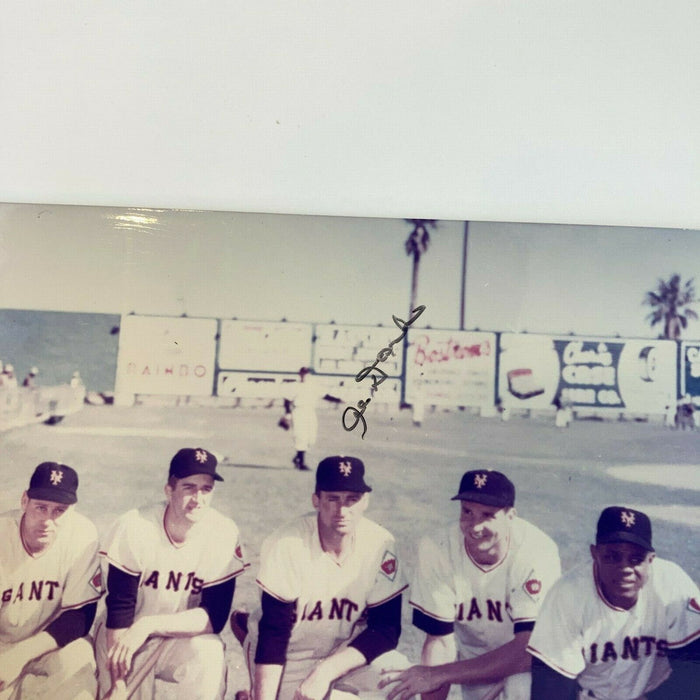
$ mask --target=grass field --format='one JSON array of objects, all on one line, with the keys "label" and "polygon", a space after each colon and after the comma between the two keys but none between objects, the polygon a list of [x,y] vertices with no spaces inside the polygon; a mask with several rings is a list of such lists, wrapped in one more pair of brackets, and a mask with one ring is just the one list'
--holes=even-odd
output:
[{"label": "grass field", "polygon": [[[412,426],[410,412],[367,411],[368,430],[365,439],[342,428],[339,409],[320,412],[319,442],[308,456],[310,466],[328,454],[352,454],[364,459],[372,491],[368,516],[394,532],[405,571],[411,576],[416,539],[423,533],[457,518],[458,506],[450,501],[463,471],[472,468],[496,468],[508,474],[516,485],[516,506],[520,515],[540,526],[558,542],[564,570],[587,558],[598,514],[605,505],[620,504],[644,509],[652,518],[657,554],[680,564],[696,581],[700,580],[700,467],[698,460],[700,433],[671,431],[648,423],[577,421],[567,430],[556,430],[552,420],[515,418],[504,424],[497,418],[482,418],[463,412],[429,412],[421,428]],[[278,410],[136,406],[132,408],[88,407],[55,426],[35,425],[0,434],[3,450],[0,510],[14,509],[35,465],[49,459],[73,465],[81,476],[79,509],[103,531],[117,516],[132,507],[161,499],[170,458],[180,446],[204,446],[223,458],[220,471],[226,480],[216,488],[214,506],[237,522],[244,539],[252,569],[238,580],[234,606],[252,608],[259,597],[254,582],[262,539],[284,521],[311,509],[313,474],[292,469],[292,436],[277,427]],[[228,698],[246,682],[239,649],[229,630],[225,631],[230,669]],[[421,638],[410,625],[410,610],[405,606],[401,648],[413,661],[419,658]]]}]

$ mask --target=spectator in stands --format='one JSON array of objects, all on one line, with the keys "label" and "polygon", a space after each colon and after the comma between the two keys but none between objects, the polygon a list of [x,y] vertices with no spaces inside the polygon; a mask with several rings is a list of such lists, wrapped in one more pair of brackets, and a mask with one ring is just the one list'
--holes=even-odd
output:
[{"label": "spectator in stands", "polygon": [[23,381],[22,386],[26,388],[36,388],[37,386],[36,381],[36,377],[38,373],[38,368],[34,365],[30,370],[28,374]]},{"label": "spectator in stands", "polygon": [[18,381],[16,377],[14,372],[14,368],[12,364],[6,364],[3,371],[3,385],[9,389],[18,388]]}]

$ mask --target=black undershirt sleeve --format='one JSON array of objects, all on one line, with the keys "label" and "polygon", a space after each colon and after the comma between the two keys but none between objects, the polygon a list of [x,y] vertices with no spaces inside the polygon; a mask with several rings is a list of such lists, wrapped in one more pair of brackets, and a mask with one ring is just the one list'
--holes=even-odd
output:
[{"label": "black undershirt sleeve", "polygon": [[283,602],[264,592],[261,599],[262,607],[262,616],[258,627],[259,631],[255,657],[255,664],[272,664],[283,665],[286,661],[286,653],[294,622],[295,602]]},{"label": "black undershirt sleeve", "polygon": [[209,617],[214,633],[219,634],[222,630],[228,618],[230,611],[235,590],[235,577],[224,582],[203,589],[200,606],[205,609]]},{"label": "black undershirt sleeve", "polygon": [[433,636],[444,636],[453,633],[454,629],[454,622],[441,621],[426,614],[414,608],[412,616],[412,624],[427,634]]},{"label": "black undershirt sleeve", "polygon": [[95,617],[97,607],[97,603],[93,602],[76,609],[67,610],[62,613],[46,627],[45,631],[53,637],[60,649],[76,639],[86,636],[89,632]]},{"label": "black undershirt sleeve", "polygon": [[534,629],[535,625],[535,621],[530,621],[526,622],[518,622],[514,624],[514,634],[518,634],[520,632],[530,632]]},{"label": "black undershirt sleeve", "polygon": [[371,663],[374,659],[386,652],[396,648],[401,631],[401,614],[402,596],[398,595],[379,605],[368,608],[367,626],[349,645],[362,653],[367,663]]},{"label": "black undershirt sleeve", "polygon": [[107,586],[108,594],[106,598],[107,614],[106,626],[110,629],[118,629],[130,627],[133,623],[137,598],[139,576],[128,574],[110,564],[108,569]]},{"label": "black undershirt sleeve", "polygon": [[531,668],[531,700],[575,700],[577,693],[577,684],[574,679],[570,679],[558,673],[537,658],[533,656]]},{"label": "black undershirt sleeve", "polygon": [[700,697],[700,692],[698,679],[700,678],[700,639],[697,639],[684,647],[668,649],[668,657],[672,670],[670,678],[654,691],[646,695],[650,700],[683,700]]}]

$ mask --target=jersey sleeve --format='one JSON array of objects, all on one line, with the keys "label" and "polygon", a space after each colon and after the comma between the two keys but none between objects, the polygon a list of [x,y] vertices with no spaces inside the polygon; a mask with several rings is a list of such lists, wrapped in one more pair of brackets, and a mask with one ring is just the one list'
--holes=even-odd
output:
[{"label": "jersey sleeve", "polygon": [[263,591],[282,602],[293,602],[299,597],[301,586],[300,567],[301,563],[300,558],[300,535],[295,533],[274,533],[263,542],[260,560],[260,568],[256,581]]},{"label": "jersey sleeve", "polygon": [[249,566],[246,560],[240,534],[236,525],[233,521],[223,517],[216,535],[216,555],[208,558],[209,565],[203,587],[215,586],[238,576]]},{"label": "jersey sleeve", "polygon": [[[104,539],[100,552],[105,559],[107,565],[112,564],[127,574],[140,576],[143,570],[143,565],[140,553],[141,548],[140,544],[144,539],[144,532],[139,530],[138,524],[139,514],[137,510],[132,510],[123,515],[112,525]],[[143,527],[152,527],[148,521],[143,521]],[[103,572],[107,571],[105,565]]]},{"label": "jersey sleeve", "polygon": [[666,609],[668,628],[667,642],[672,648],[685,646],[700,637],[700,593],[698,587],[681,567],[671,562],[665,562],[663,589],[667,594]]},{"label": "jersey sleeve", "polygon": [[411,584],[409,602],[414,608],[435,619],[446,622],[453,622],[455,619],[458,601],[454,575],[449,564],[446,543],[439,542],[437,538],[424,537],[419,542],[416,569]]},{"label": "jersey sleeve", "polygon": [[79,516],[79,520],[76,523],[76,536],[73,544],[71,561],[68,570],[61,603],[62,609],[75,609],[99,599],[103,593],[103,589],[99,566],[98,553],[98,536],[95,526],[83,516]]},{"label": "jersey sleeve", "polygon": [[514,623],[533,622],[537,618],[540,606],[546,594],[561,574],[561,567],[558,549],[555,543],[548,537],[534,529],[529,535],[528,540],[518,553],[515,565],[512,570],[509,582],[509,598],[510,614]]},{"label": "jersey sleeve", "polygon": [[529,641],[527,651],[560,674],[571,679],[576,678],[585,668],[585,660],[581,650],[584,645],[582,632],[577,627],[575,620],[581,617],[580,610],[576,615],[577,596],[575,590],[561,579],[550,590],[545,597],[540,609],[536,624]]},{"label": "jersey sleeve", "polygon": [[381,554],[381,558],[377,559],[375,581],[367,597],[367,603],[369,607],[379,606],[395,597],[408,587],[397,551],[395,540],[390,536],[384,539],[383,544],[378,550]]}]

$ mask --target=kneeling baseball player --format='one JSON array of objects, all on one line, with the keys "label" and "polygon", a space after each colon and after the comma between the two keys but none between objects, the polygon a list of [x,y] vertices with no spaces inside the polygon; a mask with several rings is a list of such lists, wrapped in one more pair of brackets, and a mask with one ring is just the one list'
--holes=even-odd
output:
[{"label": "kneeling baseball player", "polygon": [[655,557],[650,519],[644,513],[627,507],[613,506],[604,509],[598,519],[595,545],[590,546],[592,561],[570,570],[554,585],[545,600],[527,650],[533,655],[532,700],[588,700],[592,698],[622,700],[686,700],[699,697],[698,672],[700,661],[700,595],[697,586],[683,570],[672,562]]},{"label": "kneeling baseball player", "polygon": [[224,647],[219,635],[229,616],[237,578],[246,568],[236,523],[210,507],[215,483],[223,480],[216,471],[217,461],[214,455],[202,448],[183,448],[171,459],[165,502],[129,511],[118,519],[105,538],[101,553],[107,583],[106,618],[97,628],[96,651],[101,697],[157,698],[155,679],[175,683],[178,698],[211,700],[224,698],[226,681]]},{"label": "kneeling baseball player", "polygon": [[[340,691],[361,696],[366,693],[375,698],[384,696],[378,691],[379,671],[383,668],[405,667],[408,661],[395,650],[400,636],[402,591],[406,588],[397,556],[394,538],[387,530],[364,517],[371,489],[364,481],[364,463],[356,457],[332,456],[321,461],[316,471],[316,485],[312,500],[315,511],[287,524],[268,537],[263,544],[257,582],[262,589],[261,608],[251,615],[250,630],[244,641],[244,649],[251,676],[254,700],[322,700],[330,693]],[[239,621],[235,612],[231,623],[237,636],[241,638]]]},{"label": "kneeling baseball player", "polygon": [[74,505],[77,501],[78,475],[71,467],[54,462],[44,462],[37,466],[21,499],[21,509],[0,514],[0,699],[47,698],[54,700],[86,700],[95,697],[97,686],[92,642],[86,638],[94,619],[98,600],[102,594],[97,553],[98,541],[96,528],[87,518],[75,511]]},{"label": "kneeling baseball player", "polygon": [[425,633],[421,666],[385,674],[383,685],[394,684],[388,699],[407,700],[418,693],[436,700],[444,700],[452,684],[460,685],[464,700],[530,700],[530,659],[526,649],[544,594],[561,573],[558,548],[552,539],[534,525],[516,516],[514,484],[503,474],[492,470],[466,471],[454,499],[460,502],[460,519],[432,536],[426,536],[419,542],[417,570],[412,581],[410,603],[413,607],[413,624]]}]

